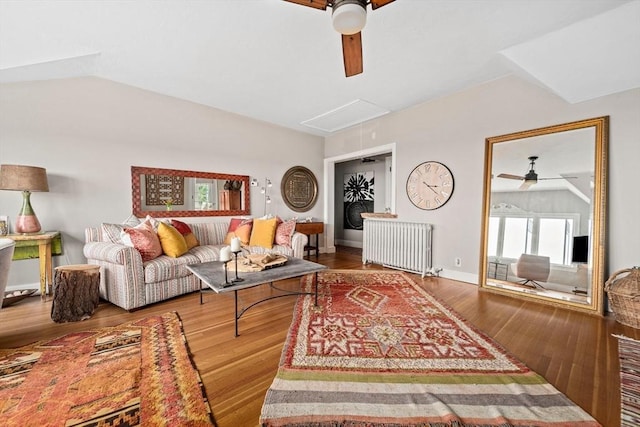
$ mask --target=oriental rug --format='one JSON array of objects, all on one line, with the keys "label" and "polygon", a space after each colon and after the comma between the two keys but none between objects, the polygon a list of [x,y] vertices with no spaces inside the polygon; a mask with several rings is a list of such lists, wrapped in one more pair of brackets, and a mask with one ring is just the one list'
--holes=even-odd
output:
[{"label": "oriental rug", "polygon": [[634,427],[640,425],[640,341],[621,335],[615,335],[618,340],[619,357],[620,367],[620,380],[621,388],[620,392],[621,400],[621,427]]},{"label": "oriental rug", "polygon": [[167,313],[113,327],[95,329],[69,334],[56,339],[38,342],[18,349],[0,350],[0,426],[210,426],[215,423],[198,373],[191,361],[178,313]]},{"label": "oriental rug", "polygon": [[[588,414],[496,343],[416,284],[405,273],[386,271],[330,271],[319,273],[319,305],[315,308],[312,296],[300,297],[295,308],[291,327],[283,350],[277,375],[267,393],[262,409],[260,422],[262,426],[347,426],[352,427],[399,426],[599,426]],[[311,291],[313,276],[306,276],[302,286]]]}]

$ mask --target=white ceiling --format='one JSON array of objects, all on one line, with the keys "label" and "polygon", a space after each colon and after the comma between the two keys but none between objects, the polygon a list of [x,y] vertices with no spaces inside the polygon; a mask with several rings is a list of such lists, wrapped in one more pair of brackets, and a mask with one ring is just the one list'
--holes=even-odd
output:
[{"label": "white ceiling", "polygon": [[[368,21],[363,33],[364,74],[344,78],[340,37],[331,27],[330,13],[279,0],[53,1],[0,1],[0,83],[82,76],[96,76],[217,108],[316,135],[327,135],[342,126],[326,113],[360,105],[368,106],[362,111],[396,111],[513,73],[532,79],[570,102],[578,102],[640,86],[640,1],[606,0],[399,0],[375,11],[368,10]],[[331,123],[328,131],[301,124],[315,118]],[[345,127],[364,120],[349,114]]]}]

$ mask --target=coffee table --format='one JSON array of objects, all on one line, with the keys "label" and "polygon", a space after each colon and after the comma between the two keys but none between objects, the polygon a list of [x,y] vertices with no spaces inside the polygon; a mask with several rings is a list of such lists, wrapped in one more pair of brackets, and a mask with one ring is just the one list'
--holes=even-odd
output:
[{"label": "coffee table", "polygon": [[[260,303],[279,297],[298,295],[315,295],[315,303],[317,307],[318,297],[318,280],[317,273],[328,268],[323,265],[297,258],[289,258],[284,265],[256,272],[247,272],[239,274],[242,281],[234,283],[225,284],[225,276],[224,263],[216,261],[187,265],[186,268],[195,274],[209,289],[201,287],[200,292],[200,304],[204,302],[201,294],[213,292],[218,294],[234,292],[235,302],[235,337],[239,336],[238,329],[238,322],[241,316],[252,307]],[[259,300],[240,310],[238,308],[238,291],[258,286],[268,284],[273,288],[283,293]],[[273,286],[273,282],[302,276],[315,273],[315,287],[314,292],[292,292],[279,289]],[[227,279],[230,283],[235,276],[234,261],[228,263]]]}]

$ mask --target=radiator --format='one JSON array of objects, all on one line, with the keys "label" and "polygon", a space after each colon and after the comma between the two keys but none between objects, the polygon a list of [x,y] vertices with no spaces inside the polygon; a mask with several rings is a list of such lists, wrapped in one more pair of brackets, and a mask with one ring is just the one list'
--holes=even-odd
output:
[{"label": "radiator", "polygon": [[369,263],[382,264],[383,266],[422,274],[422,278],[432,269],[432,225],[427,223],[398,221],[394,219],[365,219],[363,227],[363,247],[362,256],[363,264]]}]

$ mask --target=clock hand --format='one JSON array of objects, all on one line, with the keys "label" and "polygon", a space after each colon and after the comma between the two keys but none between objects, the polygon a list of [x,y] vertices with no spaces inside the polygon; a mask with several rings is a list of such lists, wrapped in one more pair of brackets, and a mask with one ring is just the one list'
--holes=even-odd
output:
[{"label": "clock hand", "polygon": [[432,188],[435,186],[432,186],[423,181],[423,185],[424,184],[432,191],[436,194],[439,194]]}]

